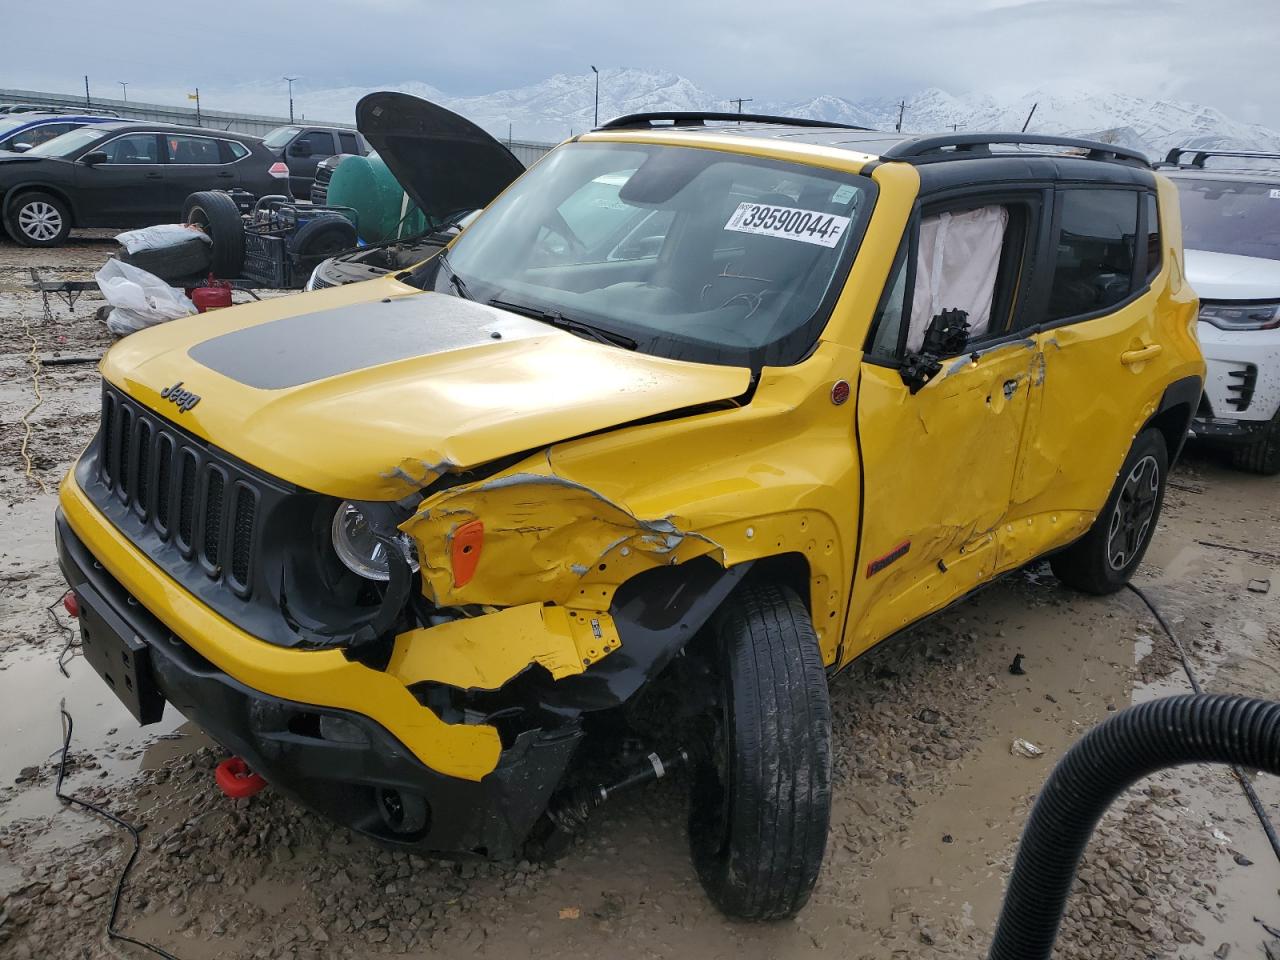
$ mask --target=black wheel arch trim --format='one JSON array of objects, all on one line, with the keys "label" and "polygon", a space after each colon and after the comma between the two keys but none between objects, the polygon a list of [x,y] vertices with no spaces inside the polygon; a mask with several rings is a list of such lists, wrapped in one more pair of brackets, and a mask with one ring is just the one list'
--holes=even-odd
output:
[{"label": "black wheel arch trim", "polygon": [[1164,434],[1168,451],[1168,464],[1170,468],[1176,463],[1185,444],[1189,430],[1203,391],[1203,378],[1199,376],[1188,376],[1172,382],[1165,390],[1156,411],[1143,426],[1143,430],[1156,426]]}]

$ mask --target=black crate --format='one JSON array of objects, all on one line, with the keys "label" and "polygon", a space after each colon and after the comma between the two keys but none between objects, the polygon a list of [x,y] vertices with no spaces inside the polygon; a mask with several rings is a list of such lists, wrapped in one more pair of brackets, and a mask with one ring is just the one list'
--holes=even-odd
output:
[{"label": "black crate", "polygon": [[245,231],[245,253],[242,274],[264,287],[286,289],[292,286],[291,267],[286,237],[256,232],[250,229]]}]

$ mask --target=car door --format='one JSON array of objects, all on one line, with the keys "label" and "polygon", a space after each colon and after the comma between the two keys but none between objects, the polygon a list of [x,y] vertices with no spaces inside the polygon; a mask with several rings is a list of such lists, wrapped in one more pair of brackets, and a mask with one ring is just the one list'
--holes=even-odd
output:
[{"label": "car door", "polygon": [[[160,222],[156,217],[165,207],[163,150],[157,132],[127,132],[91,147],[76,163],[77,219],[81,226],[126,227]],[[85,163],[89,157],[97,157],[99,162]]]},{"label": "car door", "polygon": [[167,161],[165,189],[165,215],[179,219],[186,198],[192,193],[203,190],[220,189],[226,190],[238,186],[238,174],[232,162],[233,158],[223,141],[210,137],[169,132],[163,136]]},{"label": "car door", "polygon": [[[1049,190],[965,193],[920,210],[914,218],[879,309],[859,374],[857,428],[863,475],[858,569],[854,573],[850,630],[842,657],[856,654],[921,617],[966,594],[1008,566],[1000,537],[1022,448],[1030,379],[1037,365],[1035,340],[1025,335],[1025,296],[1036,260],[1044,254]],[[932,319],[951,309],[964,309],[970,333],[935,351],[926,330]]]},{"label": "car door", "polygon": [[1161,268],[1159,226],[1155,193],[1133,187],[1089,185],[1059,187],[1055,198],[1052,274],[1042,286],[1043,320],[1037,335],[1042,365],[1036,376],[1028,427],[1031,436],[1016,482],[1017,518],[1045,529],[1041,536],[1048,546],[1069,541],[1085,530],[1104,503],[1139,426],[1154,412],[1167,380],[1151,281]]},{"label": "car door", "polygon": [[310,190],[318,163],[335,153],[333,133],[323,130],[304,130],[286,147],[286,162],[289,168],[291,193],[296,198],[307,198],[310,194]]}]

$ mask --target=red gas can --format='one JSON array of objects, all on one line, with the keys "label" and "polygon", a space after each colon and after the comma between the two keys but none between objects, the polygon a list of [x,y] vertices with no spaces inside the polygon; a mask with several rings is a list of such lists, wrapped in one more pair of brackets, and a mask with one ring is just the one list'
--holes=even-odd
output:
[{"label": "red gas can", "polygon": [[192,288],[187,293],[199,312],[228,307],[232,305],[232,285],[225,281],[213,279],[212,273],[207,280],[200,285]]}]

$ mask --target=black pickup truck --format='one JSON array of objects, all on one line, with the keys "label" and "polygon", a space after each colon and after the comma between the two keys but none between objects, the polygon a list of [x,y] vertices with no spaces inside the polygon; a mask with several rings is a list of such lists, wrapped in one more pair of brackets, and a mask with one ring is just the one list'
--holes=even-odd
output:
[{"label": "black pickup truck", "polygon": [[318,163],[328,158],[340,154],[366,155],[371,151],[368,143],[357,130],[344,127],[298,124],[278,127],[263,138],[263,145],[288,166],[290,192],[295,199],[309,198]]}]

